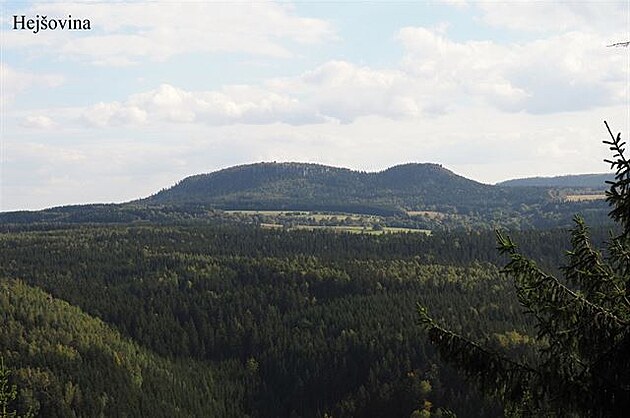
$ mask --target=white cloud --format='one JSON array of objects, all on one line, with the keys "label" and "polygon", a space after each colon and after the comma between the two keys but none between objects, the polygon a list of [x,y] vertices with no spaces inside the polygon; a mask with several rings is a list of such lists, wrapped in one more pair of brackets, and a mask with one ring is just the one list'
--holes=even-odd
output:
[{"label": "white cloud", "polygon": [[123,102],[98,103],[83,111],[82,119],[95,127],[113,126],[121,124],[141,124],[147,122],[200,123],[212,125],[249,124],[259,125],[281,123],[296,125],[331,122],[349,123],[361,117],[376,115],[397,119],[419,116],[423,110],[418,99],[423,93],[415,87],[417,82],[398,70],[374,70],[367,67],[359,67],[345,61],[332,61],[295,77],[269,80],[261,87],[249,85],[230,85],[214,91],[189,91],[165,83],[155,89],[130,96]]},{"label": "white cloud", "polygon": [[437,2],[449,5],[459,9],[463,9],[467,8],[470,4],[471,3],[467,0],[440,0]]},{"label": "white cloud", "polygon": [[399,37],[405,48],[403,68],[419,80],[430,81],[435,97],[447,97],[454,102],[477,101],[482,100],[506,111],[525,111],[531,113],[549,113],[578,110],[619,103],[624,99],[625,57],[604,47],[605,43],[601,36],[592,33],[570,32],[534,41],[504,45],[489,41],[476,41],[454,42],[444,35],[421,27],[408,27],[400,30]]},{"label": "white cloud", "polygon": [[399,70],[376,70],[365,67],[360,67],[345,61],[331,61],[298,77],[294,84],[298,89],[307,92],[313,108],[326,117],[348,123],[361,116],[380,115],[395,119],[400,118],[418,116],[421,111],[420,105],[416,99],[417,94],[410,88],[415,83]]},{"label": "white cloud", "polygon": [[36,36],[27,31],[4,31],[5,45],[11,48],[31,48],[42,54],[53,54],[86,61],[98,65],[118,66],[135,64],[142,60],[163,61],[178,54],[230,52],[285,58],[293,55],[291,43],[307,45],[335,39],[334,31],[330,24],[322,20],[297,16],[290,5],[267,2],[206,3],[200,2],[148,2],[120,3],[96,2],[92,3],[38,3],[27,12],[31,15],[54,17],[71,15],[77,18],[90,18],[92,30],[88,32],[71,32],[57,31]]},{"label": "white cloud", "polygon": [[7,143],[6,159],[5,163],[8,165],[24,165],[24,170],[30,171],[34,173],[45,173],[49,171],[51,167],[62,167],[68,164],[75,164],[86,160],[86,153],[73,147],[64,147],[38,142],[18,142],[9,140]]},{"label": "white cloud", "polygon": [[589,1],[570,1],[554,2],[550,1],[516,2],[480,1],[473,4],[482,11],[482,20],[489,25],[514,30],[537,33],[562,33],[571,31],[594,32],[607,33],[611,35],[617,32],[627,30],[627,1],[607,1],[603,2]]},{"label": "white cloud", "polygon": [[142,124],[146,122],[147,118],[147,112],[133,105],[124,105],[117,102],[106,103],[101,102],[90,107],[83,112],[82,118],[88,125],[97,127],[114,126],[130,124]]},{"label": "white cloud", "polygon": [[59,86],[64,82],[64,78],[60,75],[46,74],[39,74],[31,72],[14,69],[5,63],[0,63],[0,82],[2,85],[2,94],[0,101],[3,103],[10,101],[18,94],[23,91],[30,88],[39,87],[50,88]]},{"label": "white cloud", "polygon": [[49,129],[55,126],[54,121],[50,117],[43,115],[29,115],[23,119],[21,125],[26,128],[43,129]]},{"label": "white cloud", "polygon": [[41,142],[41,137],[31,140],[18,140],[10,137],[5,144],[5,160],[2,165],[4,173],[0,198],[0,210],[39,209],[52,206],[92,202],[118,202],[146,196],[181,178],[181,155],[187,155],[191,151],[184,145],[164,146],[151,142],[132,141],[100,137],[98,142],[82,141],[75,137],[70,145],[55,135],[46,138],[47,142]]},{"label": "white cloud", "polygon": [[292,124],[312,123],[321,121],[321,117],[308,111],[298,100],[289,96],[250,86],[228,86],[218,91],[187,91],[164,83],[156,89],[132,95],[124,102],[99,103],[86,109],[82,116],[84,121],[93,126],[100,127],[126,124],[137,125],[147,122],[158,123],[166,122],[177,123],[203,123],[211,125],[241,124],[270,124],[280,122]]}]

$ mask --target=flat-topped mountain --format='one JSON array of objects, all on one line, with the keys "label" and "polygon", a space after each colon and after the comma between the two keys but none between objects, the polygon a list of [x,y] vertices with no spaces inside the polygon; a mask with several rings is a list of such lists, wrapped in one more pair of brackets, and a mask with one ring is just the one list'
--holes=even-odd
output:
[{"label": "flat-topped mountain", "polygon": [[528,186],[562,188],[587,188],[595,190],[606,190],[609,186],[605,182],[614,180],[614,175],[607,173],[600,173],[598,174],[567,175],[550,177],[536,177],[513,179],[497,183],[498,186],[509,187],[517,187]]}]

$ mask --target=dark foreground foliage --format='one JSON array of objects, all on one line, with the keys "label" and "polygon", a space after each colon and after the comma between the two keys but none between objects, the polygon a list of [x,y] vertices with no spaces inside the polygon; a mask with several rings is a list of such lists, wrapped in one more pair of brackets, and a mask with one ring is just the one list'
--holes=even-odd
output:
[{"label": "dark foreground foliage", "polygon": [[426,306],[419,306],[420,319],[431,340],[445,358],[453,362],[486,391],[503,399],[507,412],[519,416],[566,416],[601,417],[624,416],[630,409],[630,305],[629,298],[630,282],[630,162],[624,157],[625,144],[608,129],[612,139],[605,142],[613,153],[613,159],[608,161],[615,172],[615,178],[607,194],[607,201],[612,207],[611,218],[621,226],[621,232],[610,236],[604,255],[593,246],[588,229],[581,217],[575,217],[575,225],[571,233],[571,247],[560,278],[546,272],[518,251],[514,241],[502,233],[498,233],[499,251],[510,258],[503,272],[514,278],[514,285],[518,299],[527,314],[534,319],[537,330],[536,341],[537,356],[530,361],[515,360],[504,353],[486,348],[460,333],[445,329],[429,316]]}]

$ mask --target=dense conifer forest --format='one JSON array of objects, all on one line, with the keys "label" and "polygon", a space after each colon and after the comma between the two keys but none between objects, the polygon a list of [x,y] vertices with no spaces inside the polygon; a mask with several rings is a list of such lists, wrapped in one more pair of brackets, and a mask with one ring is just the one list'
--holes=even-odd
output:
[{"label": "dense conifer forest", "polygon": [[[530,354],[535,332],[520,310],[511,284],[498,271],[503,261],[497,253],[494,234],[491,230],[373,235],[331,232],[270,230],[237,223],[201,224],[12,226],[0,234],[1,320],[0,354],[18,395],[9,402],[9,410],[41,416],[120,416],[385,417],[409,417],[412,413],[436,416],[499,416],[503,408],[491,399],[484,399],[438,356],[418,325],[415,304],[421,300],[436,317],[459,326],[458,331],[521,357]],[[551,268],[562,264],[566,229],[515,232],[526,253]],[[606,240],[607,228],[594,230],[597,241]]]}]

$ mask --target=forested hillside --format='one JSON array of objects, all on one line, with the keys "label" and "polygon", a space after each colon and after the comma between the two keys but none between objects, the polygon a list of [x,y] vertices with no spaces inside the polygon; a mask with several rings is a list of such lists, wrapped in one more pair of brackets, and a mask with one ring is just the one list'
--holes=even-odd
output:
[{"label": "forested hillside", "polygon": [[537,189],[516,193],[512,190],[484,184],[459,176],[437,164],[407,164],[396,166],[380,172],[363,172],[314,164],[296,163],[260,163],[229,168],[211,173],[188,177],[171,188],[162,191],[142,201],[149,204],[184,203],[201,203],[224,209],[281,209],[304,210],[331,210],[366,213],[380,213],[384,210],[444,210],[456,208],[461,212],[481,211],[497,207],[510,208],[516,205],[539,203],[548,198],[545,190]]},{"label": "forested hillside", "polygon": [[1,279],[0,284],[0,309],[2,313],[2,325],[0,329],[0,355],[11,372],[11,382],[19,388],[17,400],[11,407],[22,412],[47,417],[90,416],[201,416],[212,414],[236,416],[240,408],[232,403],[242,395],[242,390],[223,386],[225,375],[216,367],[189,359],[168,359],[160,357],[122,336],[108,324],[83,312],[77,307],[17,280]]},{"label": "forested hillside", "polygon": [[[138,415],[167,416],[262,416],[408,417],[416,409],[439,415],[448,409],[462,416],[500,416],[500,406],[484,401],[448,367],[443,364],[416,324],[415,303],[422,300],[438,318],[461,325],[461,331],[493,344],[508,348],[515,356],[526,355],[534,331],[518,310],[513,290],[500,275],[492,232],[369,235],[306,231],[265,230],[254,226],[200,225],[185,226],[76,226],[5,232],[0,235],[0,262],[2,318],[0,354],[11,371],[11,381],[20,387],[18,399],[9,406],[21,412],[33,411],[43,416]],[[530,231],[516,235],[527,251],[546,265],[558,265],[566,232],[562,231]],[[605,229],[596,235],[605,240]]]}]

